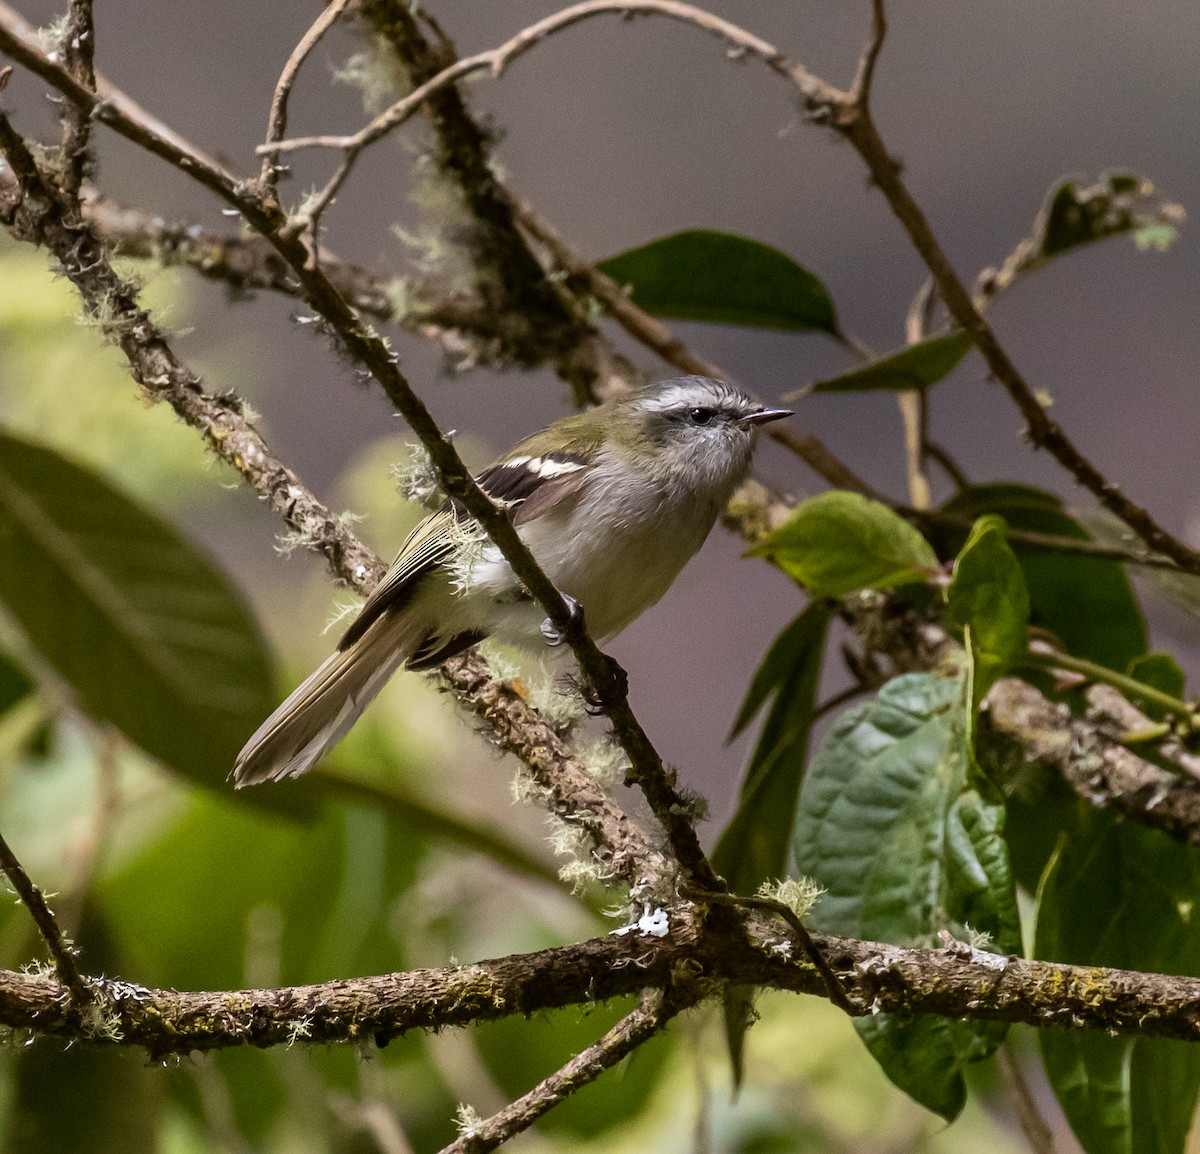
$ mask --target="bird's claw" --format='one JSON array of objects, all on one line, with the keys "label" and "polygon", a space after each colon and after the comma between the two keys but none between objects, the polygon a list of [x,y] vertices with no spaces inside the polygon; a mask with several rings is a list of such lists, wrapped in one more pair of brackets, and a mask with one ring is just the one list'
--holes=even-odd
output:
[{"label": "bird's claw", "polygon": [[[540,631],[549,646],[554,647],[562,645],[567,639],[566,632],[558,629],[548,616],[541,624]],[[561,595],[568,608],[571,622],[574,623],[582,618],[583,612],[582,605],[568,594],[562,593]]]}]

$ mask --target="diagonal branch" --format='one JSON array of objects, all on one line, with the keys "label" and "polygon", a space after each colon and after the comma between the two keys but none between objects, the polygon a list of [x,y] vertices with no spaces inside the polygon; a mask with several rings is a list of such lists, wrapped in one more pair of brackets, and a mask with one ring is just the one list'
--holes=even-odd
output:
[{"label": "diagonal branch", "polygon": [[74,947],[62,932],[54,915],[47,905],[41,889],[33,883],[4,838],[0,835],[0,867],[30,914],[47,947],[54,969],[67,1001],[76,1008],[87,1002],[90,996],[77,967]]},{"label": "diagonal branch", "polygon": [[[166,401],[185,422],[199,430],[211,450],[237,470],[303,540],[325,555],[335,574],[354,589],[367,594],[386,570],[384,564],[274,456],[259,432],[247,422],[237,398],[207,394],[198,376],[175,355],[161,330],[139,305],[135,289],[116,274],[101,243],[84,223],[70,217],[7,118],[0,114],[0,145],[16,178],[0,184],[0,218],[18,238],[45,245],[58,259],[92,315],[102,319],[104,333],[123,350],[133,375],[153,401]],[[560,816],[583,829],[603,868],[638,887],[670,875],[670,862],[650,846],[637,826],[608,796],[585,767],[513,687],[493,681],[479,655],[465,655],[447,664],[444,673],[460,704],[483,722],[496,746],[521,758]]]},{"label": "diagonal branch", "polygon": [[485,1154],[527,1129],[552,1108],[597,1078],[663,1029],[669,1019],[684,1006],[670,1005],[659,990],[651,990],[644,994],[639,1008],[621,1020],[593,1045],[584,1050],[526,1094],[484,1121],[463,1126],[461,1137],[441,1150],[441,1154]]},{"label": "diagonal branch", "polygon": [[[926,265],[950,314],[978,347],[994,376],[1006,390],[1026,421],[1026,435],[1035,446],[1045,449],[1106,508],[1132,529],[1152,549],[1168,556],[1187,572],[1200,574],[1200,554],[1163,528],[1146,508],[1131,500],[1086,457],[1054,419],[1005,351],[952,265],[903,179],[900,164],[891,157],[871,117],[865,87],[860,84],[850,93],[840,93],[815,103],[825,104],[826,118],[854,147]],[[859,76],[869,79],[885,31],[883,0],[872,0],[874,17],[871,38],[865,59],[871,63]]]},{"label": "diagonal branch", "polygon": [[[686,797],[680,793],[629,704],[624,671],[590,639],[579,613],[573,613],[526,547],[507,515],[484,494],[401,370],[389,345],[362,321],[311,256],[304,243],[250,187],[155,131],[155,127],[134,121],[123,107],[102,103],[56,63],[12,33],[0,5],[0,50],[6,51],[123,136],[165,158],[238,209],[253,228],[264,236],[293,270],[311,307],[320,315],[350,357],[370,372],[425,447],[446,496],[462,505],[501,552],[519,580],[570,646],[631,764],[626,780],[639,785],[665,832],[675,860],[703,889],[718,890],[723,886],[702,851]],[[7,132],[28,155],[23,143],[8,125]],[[14,164],[19,180],[31,176]]]},{"label": "diagonal branch", "polygon": [[[487,313],[504,317],[503,338],[508,354],[520,365],[543,363],[549,352],[572,387],[579,405],[595,399],[597,384],[604,385],[595,366],[569,354],[599,334],[547,275],[514,222],[513,212],[500,187],[488,154],[491,140],[470,113],[460,90],[452,84],[434,90],[420,108],[431,124],[435,144],[432,157],[439,171],[452,183],[467,214],[466,242],[474,270],[475,288]],[[454,45],[430,15],[402,0],[361,0],[357,10],[363,23],[388,45],[416,87],[437,76],[455,57]]]}]

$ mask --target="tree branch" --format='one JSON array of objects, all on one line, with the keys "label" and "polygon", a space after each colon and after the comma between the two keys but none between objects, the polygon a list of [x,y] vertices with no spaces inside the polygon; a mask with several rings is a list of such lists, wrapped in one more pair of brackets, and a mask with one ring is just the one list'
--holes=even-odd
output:
[{"label": "tree branch", "polygon": [[668,1004],[660,990],[644,993],[640,1007],[620,1021],[597,1042],[574,1057],[559,1070],[545,1079],[532,1090],[485,1121],[464,1127],[460,1138],[442,1149],[441,1154],[485,1154],[532,1126],[542,1115],[609,1069],[662,1029],[670,1018],[685,1006]]},{"label": "tree branch", "polygon": [[[708,863],[695,832],[688,800],[680,793],[629,705],[624,671],[590,639],[579,613],[573,613],[521,540],[509,518],[480,490],[450,441],[446,438],[399,368],[387,343],[365,325],[310,255],[300,238],[243,182],[236,181],[222,168],[207,166],[200,157],[183,153],[178,144],[156,133],[151,126],[131,120],[125,108],[100,103],[57,64],[19,40],[5,23],[0,5],[0,50],[8,51],[74,101],[125,137],[172,162],[239,210],[250,225],[268,240],[297,276],[308,302],[329,326],[348,355],[371,373],[425,447],[446,496],[461,503],[507,560],[515,574],[570,646],[631,764],[627,779],[641,788],[670,843],[673,857],[701,888],[718,891],[723,885]],[[24,173],[13,166],[23,184],[41,174]],[[118,344],[127,338],[118,333]]]},{"label": "tree branch", "polygon": [[41,889],[33,883],[4,838],[0,834],[0,867],[30,914],[45,943],[58,980],[64,1006],[69,1005],[73,1014],[89,1000],[89,993],[80,975],[75,958],[76,952],[71,942],[66,938],[49,908]]},{"label": "tree branch", "polygon": [[[350,0],[333,0],[317,18],[296,45],[285,64],[275,87],[270,110],[266,138],[268,144],[281,140],[286,130],[290,94],[301,66],[318,43],[346,9]],[[279,170],[279,156],[277,152],[265,151],[259,180],[260,190],[264,196],[275,197]]]},{"label": "tree branch", "polygon": [[[950,314],[976,344],[996,379],[1002,384],[1026,421],[1026,435],[1035,446],[1046,449],[1082,485],[1154,550],[1171,557],[1184,571],[1200,574],[1200,555],[1159,525],[1148,510],[1126,497],[1077,447],[1049,413],[1004,350],[961,279],[957,276],[923,213],[911,195],[901,175],[901,166],[891,157],[871,117],[862,92],[855,90],[825,98],[827,119],[855,148],[929,271]],[[868,56],[877,55],[882,35],[883,0],[873,0],[874,24]]]},{"label": "tree branch", "polygon": [[1015,677],[996,682],[987,696],[986,709],[980,715],[980,737],[987,747],[986,756],[1002,766],[1012,764],[1018,775],[1032,758],[1054,768],[1074,791],[1094,805],[1115,808],[1144,825],[1157,828],[1182,841],[1200,845],[1200,781],[1190,773],[1172,772],[1144,759],[1103,731],[1094,721],[1074,716],[1066,705],[1052,703],[1031,685]]},{"label": "tree branch", "polygon": [[[154,401],[166,401],[186,423],[200,430],[209,448],[239,471],[301,539],[324,554],[336,575],[361,593],[368,594],[387,567],[272,454],[261,435],[245,419],[239,400],[229,395],[216,397],[206,393],[198,376],[174,355],[163,333],[139,306],[135,290],[116,275],[102,245],[83,221],[69,219],[55,189],[47,183],[20,136],[0,113],[0,146],[13,170],[16,182],[0,187],[0,218],[18,238],[42,244],[56,255],[91,315],[100,318],[105,334],[122,348],[134,378]],[[557,735],[511,686],[495,683],[479,655],[469,654],[448,662],[443,671],[461,706],[482,720],[496,746],[519,757],[551,801],[555,813],[583,828],[602,867],[637,887],[652,886],[672,872],[669,860],[649,845],[635,823],[611,800],[581,762],[570,754]]]},{"label": "tree branch", "polygon": [[[0,1024],[45,1035],[145,1047],[153,1057],[240,1046],[268,1047],[303,1041],[319,1044],[373,1040],[382,1045],[410,1030],[444,1028],[663,989],[685,1000],[717,992],[726,983],[763,986],[800,993],[824,994],[824,980],[808,962],[789,958],[793,946],[768,919],[750,919],[747,938],[696,931],[685,910],[668,910],[669,932],[660,938],[633,929],[569,946],[457,966],[283,988],[211,992],[155,990],[108,978],[85,979],[94,1010],[83,1023],[67,1012],[62,984],[50,975],[0,971]],[[1122,1034],[1200,1041],[1200,979],[1043,962],[991,954],[955,941],[940,949],[905,949],[885,944],[818,936],[815,940],[859,1012],[931,1013],[948,1018],[1013,1022],[1051,1028],[1092,1028]]]},{"label": "tree branch", "polygon": [[[61,51],[66,68],[87,88],[95,89],[96,81],[93,61],[94,55],[94,29],[92,0],[69,0],[66,24],[61,44]],[[89,117],[77,108],[67,105],[63,111],[62,183],[65,190],[73,194],[81,187],[89,162],[88,147],[91,126]]]}]

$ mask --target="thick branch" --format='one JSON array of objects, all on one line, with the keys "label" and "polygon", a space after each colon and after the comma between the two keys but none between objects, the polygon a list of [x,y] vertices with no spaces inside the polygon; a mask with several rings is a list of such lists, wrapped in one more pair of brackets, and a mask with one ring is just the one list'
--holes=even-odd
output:
[{"label": "thick branch", "polygon": [[1031,685],[1014,677],[1000,680],[989,692],[986,709],[981,715],[980,738],[988,742],[988,757],[1002,764],[1013,762],[1019,769],[1032,758],[1056,769],[1075,792],[1096,806],[1114,807],[1140,823],[1161,830],[1182,841],[1200,844],[1200,780],[1188,773],[1172,772],[1139,757],[1131,749],[1104,733],[1096,721],[1074,716],[1066,705],[1052,703]]},{"label": "thick branch", "polygon": [[[559,290],[551,283],[514,223],[511,207],[499,191],[488,155],[490,140],[471,115],[459,89],[451,84],[434,90],[420,107],[431,123],[436,141],[433,158],[440,171],[453,183],[470,218],[467,240],[475,270],[476,289],[488,313],[505,316],[504,334],[507,351],[518,363],[530,365],[557,358],[596,335],[594,328],[574,313]],[[369,28],[389,45],[406,70],[415,88],[425,84],[456,59],[454,46],[427,13],[420,17],[438,43],[426,36],[412,6],[400,0],[361,0],[358,10]],[[579,403],[594,399],[594,373],[571,380]],[[580,365],[571,357],[570,366],[577,375]]]},{"label": "thick branch", "polygon": [[[48,1035],[143,1046],[154,1056],[247,1045],[266,1047],[303,1040],[315,1043],[375,1041],[381,1044],[410,1030],[448,1027],[579,1004],[590,1004],[651,989],[717,991],[726,981],[822,995],[825,983],[812,965],[786,957],[790,948],[774,921],[752,921],[749,941],[695,933],[691,923],[670,911],[670,931],[661,938],[639,933],[611,934],[571,946],[459,966],[285,988],[199,993],[149,989],[102,977],[85,980],[95,1009],[88,1024],[73,1020],[63,1005],[63,986],[52,976],[0,971],[0,1024]],[[994,955],[955,942],[942,949],[905,949],[877,943],[819,937],[816,941],[859,1012],[931,1013],[947,1017],[1024,1023],[1043,1027],[1100,1029],[1115,1033],[1200,1041],[1200,979],[1058,964]]]}]

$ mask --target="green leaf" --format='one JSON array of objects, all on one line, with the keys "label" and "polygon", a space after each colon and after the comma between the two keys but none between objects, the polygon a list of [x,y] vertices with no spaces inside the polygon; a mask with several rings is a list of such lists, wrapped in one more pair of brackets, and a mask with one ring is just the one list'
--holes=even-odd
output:
[{"label": "green leaf", "polygon": [[[1157,832],[1080,805],[1077,825],[1063,837],[1038,894],[1034,954],[1046,960],[1200,977],[1200,920],[1195,915],[1196,894],[1200,891],[1200,851]],[[1098,1031],[1045,1031],[1039,1034],[1047,1075],[1086,1154],[1182,1154],[1200,1090],[1200,1048],[1177,1042],[1147,1037],[1110,1037]]]},{"label": "green leaf", "polygon": [[1006,526],[1002,517],[987,514],[977,520],[963,549],[956,560],[946,597],[951,619],[968,630],[975,663],[975,699],[980,700],[998,677],[1026,652],[1030,604],[1029,596],[1020,564],[1007,542]]},{"label": "green leaf", "polygon": [[[1161,652],[1151,652],[1131,661],[1127,669],[1128,675],[1140,682],[1177,698],[1183,698],[1186,690],[1186,674],[1171,655]],[[1160,706],[1131,695],[1131,700],[1147,715],[1156,718],[1163,718],[1167,712]]]},{"label": "green leaf", "polygon": [[809,391],[817,393],[889,390],[896,391],[925,389],[948,376],[957,366],[972,346],[970,338],[960,330],[931,338],[881,358],[851,372],[814,383]]},{"label": "green leaf", "polygon": [[1096,184],[1086,186],[1074,179],[1067,179],[1051,189],[1034,231],[1032,252],[1024,262],[1023,272],[1039,266],[1052,258],[1089,243],[1128,233],[1140,234],[1150,229],[1159,234],[1166,228],[1174,235],[1174,225],[1181,217],[1179,206],[1162,202],[1150,181],[1133,174],[1114,173],[1102,176]]},{"label": "green leaf", "polygon": [[652,315],[668,318],[791,330],[820,330],[842,340],[832,300],[822,281],[791,258],[766,244],[736,235],[703,230],[690,230],[667,236],[599,262],[598,268],[627,288],[634,303]]},{"label": "green leaf", "polygon": [[75,689],[84,710],[114,725],[146,751],[173,768],[208,785],[222,784],[243,741],[274,705],[272,671],[261,636],[240,594],[206,554],[94,473],[50,450],[0,433],[0,597],[41,656]]},{"label": "green leaf", "polygon": [[[967,786],[968,756],[964,677],[959,673],[911,673],[891,680],[871,703],[848,710],[833,725],[808,767],[798,807],[794,844],[797,869],[826,889],[811,918],[816,927],[827,932],[912,946],[932,946],[942,928],[966,938],[971,930],[989,935],[998,953],[1019,952],[1020,938],[1013,883],[1003,837],[1003,810],[986,802]],[[920,1103],[950,1119],[964,1102],[963,1064],[987,1056],[1001,1040],[1004,1030],[985,1024],[949,1023],[921,1016],[905,1019],[880,1014],[856,1026],[890,1078]]]},{"label": "green leaf", "polygon": [[[812,602],[775,640],[755,675],[733,730],[735,737],[757,714],[773,693],[774,700],[746,769],[741,786],[738,807],[712,853],[713,864],[735,893],[753,894],[762,882],[785,876],[788,849],[814,714],[830,611],[824,603]],[[723,996],[725,1034],[731,1058],[735,1088],[741,1084],[744,1035],[752,1018],[754,991],[748,987],[729,987]]]},{"label": "green leaf", "polygon": [[1177,227],[1185,215],[1181,206],[1162,200],[1149,180],[1133,174],[1115,173],[1102,175],[1095,184],[1085,185],[1071,177],[1052,186],[1038,215],[1031,236],[1021,241],[1001,266],[986,273],[981,286],[985,296],[993,296],[1022,276],[1045,266],[1050,260],[1089,244],[1119,235],[1131,235],[1139,250],[1165,251],[1176,239]]},{"label": "green leaf", "polygon": [[816,596],[839,597],[863,588],[887,588],[924,580],[939,567],[936,555],[920,533],[886,506],[855,493],[835,490],[801,502],[793,509],[787,520],[747,555],[766,557]]},{"label": "green leaf", "polygon": [[776,639],[757,672],[733,733],[740,732],[773,693],[774,701],[749,761],[740,790],[738,808],[714,849],[713,864],[737,893],[752,894],[762,882],[783,877],[798,794],[803,773],[830,613],[824,603],[812,602]]},{"label": "green leaf", "polygon": [[[1124,672],[1130,661],[1145,653],[1147,645],[1145,622],[1128,578],[1118,561],[1032,548],[1010,535],[1010,545],[1020,561],[1029,595],[1031,623],[1055,633],[1070,653]],[[1023,485],[999,483],[972,487],[956,495],[941,506],[941,512],[972,521],[989,513],[1003,516],[1010,529],[1087,541],[1091,535],[1075,520],[1067,514],[1058,497]],[[965,530],[937,531],[935,542],[942,556],[955,556],[968,534]]]}]

